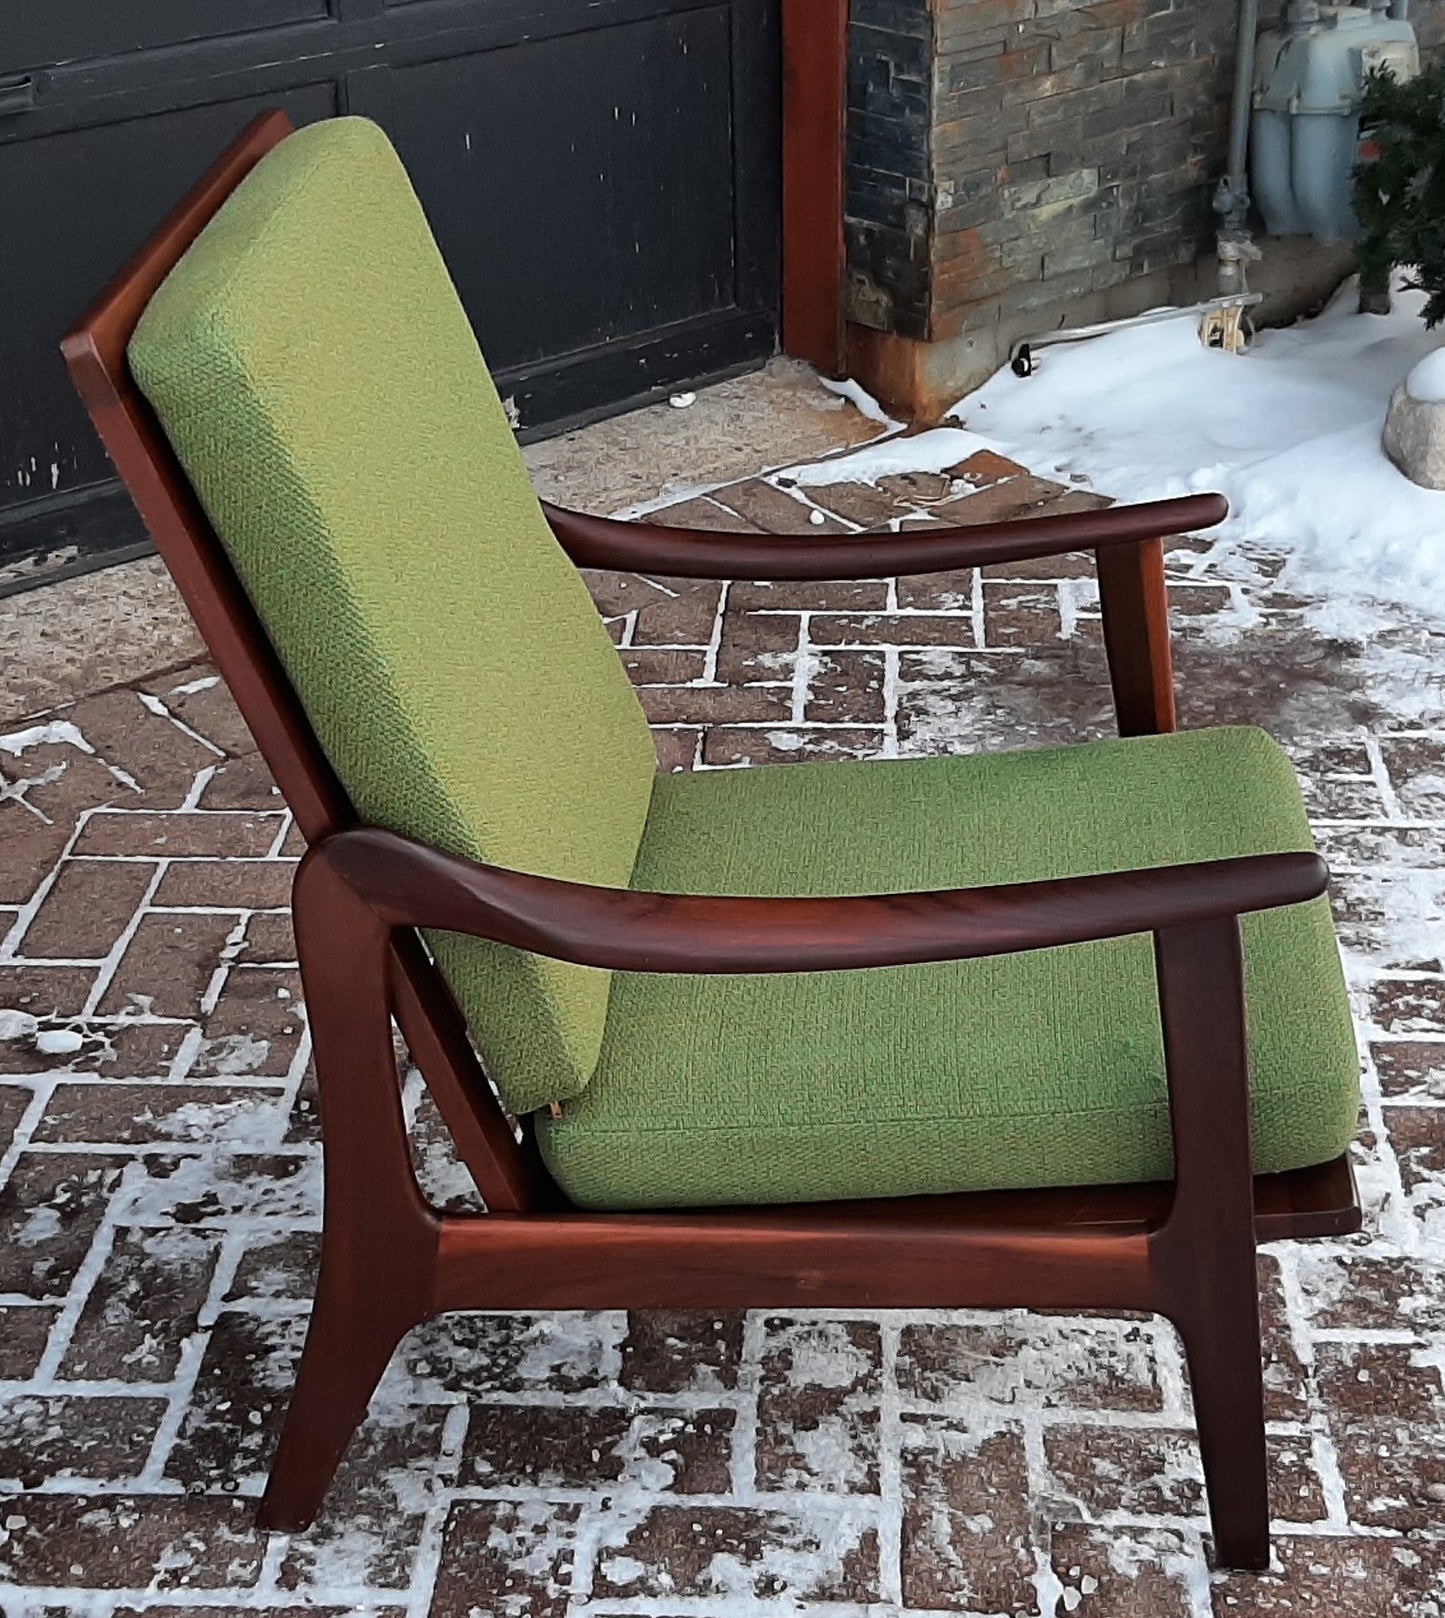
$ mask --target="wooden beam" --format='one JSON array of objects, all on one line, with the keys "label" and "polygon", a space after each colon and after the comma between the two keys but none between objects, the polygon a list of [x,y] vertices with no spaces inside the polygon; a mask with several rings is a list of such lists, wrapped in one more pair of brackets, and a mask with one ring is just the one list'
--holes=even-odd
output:
[{"label": "wooden beam", "polygon": [[811,363],[826,373],[840,376],[844,368],[844,302],[845,249],[843,232],[848,0],[782,0],[783,111],[782,128],[782,345],[785,352]]}]

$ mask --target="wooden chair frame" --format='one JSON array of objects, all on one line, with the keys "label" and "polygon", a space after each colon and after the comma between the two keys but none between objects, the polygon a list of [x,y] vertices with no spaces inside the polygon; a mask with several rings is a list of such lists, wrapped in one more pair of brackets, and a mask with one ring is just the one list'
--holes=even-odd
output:
[{"label": "wooden chair frame", "polygon": [[[320,1090],[325,1160],[325,1221],[320,1279],[297,1385],[259,1515],[263,1526],[294,1531],[310,1524],[398,1339],[428,1317],[451,1309],[1055,1307],[1158,1311],[1179,1327],[1187,1356],[1219,1564],[1258,1569],[1269,1556],[1256,1241],[1352,1232],[1361,1220],[1347,1159],[1283,1176],[1252,1176],[1239,915],[1320,895],[1328,873],[1315,855],[1290,854],[954,892],[829,899],[688,898],[586,887],[473,864],[359,823],[219,542],[126,363],[126,343],[154,290],[241,179],[292,127],[273,111],[242,134],[63,342],[72,377],[310,846],[294,882],[294,916]],[[1147,932],[1153,933],[1177,1173],[1173,1183],[650,1214],[593,1214],[573,1208],[543,1170],[530,1130],[506,1118],[475,1058],[461,1014],[417,936],[420,926],[467,933],[576,962],[630,971],[761,972],[838,969],[967,958]],[[1218,522],[1227,507],[1214,495],[1069,515],[840,539],[723,535],[546,510],[557,539],[579,565],[687,576],[818,580],[926,573],[1090,549],[1096,552],[1111,679],[1121,734],[1168,732],[1175,722],[1162,538]],[[489,1212],[441,1215],[423,1198],[411,1166],[391,1035],[394,1015]]]}]

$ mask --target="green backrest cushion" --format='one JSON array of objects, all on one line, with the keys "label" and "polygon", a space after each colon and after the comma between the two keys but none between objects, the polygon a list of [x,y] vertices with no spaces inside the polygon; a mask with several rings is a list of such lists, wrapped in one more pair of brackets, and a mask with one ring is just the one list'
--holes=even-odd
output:
[{"label": "green backrest cushion", "polygon": [[[385,136],[373,123],[347,117],[302,129],[271,152],[234,193],[152,299],[129,345],[130,363],[198,493],[305,707],[325,752],[363,818],[460,855],[534,873],[603,885],[628,884],[646,818],[656,761],[645,719],[585,586],[547,528],[497,393],[406,174]],[[506,1104],[522,1112],[580,1093],[595,1067],[605,1021],[611,976],[445,934],[430,940]]]}]

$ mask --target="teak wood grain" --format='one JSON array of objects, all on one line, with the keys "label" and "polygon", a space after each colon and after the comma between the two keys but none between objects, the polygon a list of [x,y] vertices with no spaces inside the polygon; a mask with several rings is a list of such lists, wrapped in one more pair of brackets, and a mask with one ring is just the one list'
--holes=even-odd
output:
[{"label": "teak wood grain", "polygon": [[[228,195],[291,127],[278,112],[253,123],[63,342],[75,383],[310,846],[294,883],[294,917],[319,1078],[326,1179],[322,1267],[305,1353],[260,1516],[268,1528],[309,1525],[395,1344],[411,1326],[448,1309],[1044,1306],[1158,1310],[1179,1324],[1188,1354],[1219,1563],[1262,1567],[1268,1548],[1255,1242],[1353,1231],[1360,1214],[1346,1159],[1279,1177],[1252,1175],[1239,915],[1321,893],[1327,872],[1314,855],[1281,855],[959,892],[838,899],[729,899],[594,889],[473,864],[359,822],[186,476],[128,370],[124,349],[148,298]],[[417,926],[437,926],[601,966],[647,971],[821,970],[1002,953],[1146,931],[1154,935],[1176,1167],[1173,1183],[648,1214],[587,1213],[573,1208],[544,1172],[529,1131],[504,1115],[474,1055],[460,1011],[420,943]],[[1175,722],[1160,538],[1220,520],[1225,503],[1207,497],[936,532],[820,542],[706,534],[547,509],[555,533],[578,564],[733,577],[837,578],[917,572],[1092,548],[1098,552],[1110,664],[1121,731],[1168,731]],[[443,1216],[425,1202],[412,1171],[390,1029],[394,1015],[490,1212]]]}]

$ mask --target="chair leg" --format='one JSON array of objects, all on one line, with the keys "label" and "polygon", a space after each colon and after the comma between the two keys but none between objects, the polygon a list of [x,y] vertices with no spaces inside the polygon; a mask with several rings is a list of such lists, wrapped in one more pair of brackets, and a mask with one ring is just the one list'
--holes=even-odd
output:
[{"label": "chair leg", "polygon": [[1166,1223],[1150,1239],[1158,1284],[1157,1303],[1181,1330],[1188,1361],[1218,1564],[1234,1569],[1262,1569],[1269,1563],[1269,1516],[1242,950],[1237,922],[1228,918],[1159,930],[1155,943],[1175,1157],[1175,1199]]},{"label": "chair leg", "polygon": [[399,1341],[417,1322],[412,1311],[376,1294],[369,1288],[331,1279],[325,1259],[293,1395],[257,1520],[262,1529],[291,1532],[307,1528],[314,1521],[340,1462]]},{"label": "chair leg", "polygon": [[308,1013],[313,1033],[326,1177],[321,1273],[297,1383],[258,1518],[262,1528],[293,1531],[309,1526],[400,1337],[433,1312],[440,1224],[420,1193],[412,1169],[390,1030],[387,929],[311,852],[300,865],[293,892],[293,907]]},{"label": "chair leg", "polygon": [[1183,1338],[1198,1431],[1217,1566],[1241,1570],[1262,1570],[1270,1564],[1268,1476],[1258,1295],[1251,1250],[1248,1274],[1240,1264],[1237,1284],[1229,1287],[1226,1301],[1217,1276],[1213,1290],[1215,1309],[1178,1323]]}]

